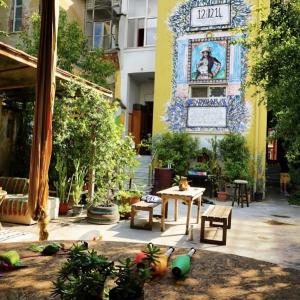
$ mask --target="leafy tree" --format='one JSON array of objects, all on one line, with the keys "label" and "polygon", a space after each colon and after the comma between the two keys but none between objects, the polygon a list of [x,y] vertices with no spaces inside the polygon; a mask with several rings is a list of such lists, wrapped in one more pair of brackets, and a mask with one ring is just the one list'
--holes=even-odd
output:
[{"label": "leafy tree", "polygon": [[[76,69],[77,73],[79,70],[79,75],[95,83],[103,86],[107,86],[106,78],[114,74],[115,68],[114,64],[109,60],[105,59],[105,57],[103,49],[98,49],[94,51],[89,51],[87,39],[78,24],[74,21],[69,21],[66,12],[61,9],[60,11],[58,29],[57,45],[58,65],[61,68],[72,73]],[[20,34],[20,43],[16,46],[31,55],[37,56],[38,52],[40,31],[40,25],[41,19],[39,13],[34,13],[31,17],[29,27]]]},{"label": "leafy tree", "polygon": [[[287,1],[279,0],[273,0],[271,3],[271,10],[268,16],[259,23],[257,27],[252,26],[249,30],[252,37],[246,40],[246,44],[253,52],[255,58],[250,70],[250,77],[249,84],[261,87],[260,94],[269,111],[273,113],[275,120],[277,136],[283,140],[288,151],[288,156],[291,162],[298,160],[300,155],[300,125],[299,121],[300,115],[300,43],[300,4],[299,0],[291,0]],[[257,34],[251,34],[253,30],[257,30]]]},{"label": "leafy tree", "polygon": [[249,84],[262,88],[259,92],[261,98],[273,116],[273,122],[275,126],[277,138],[281,138],[287,151],[287,157],[290,163],[291,168],[299,171],[295,173],[300,175],[300,101],[300,30],[300,0],[272,0],[270,12],[267,17],[262,19],[256,26],[252,25],[249,29],[249,38],[244,42],[252,51],[254,58],[254,62],[250,68],[250,77]]}]

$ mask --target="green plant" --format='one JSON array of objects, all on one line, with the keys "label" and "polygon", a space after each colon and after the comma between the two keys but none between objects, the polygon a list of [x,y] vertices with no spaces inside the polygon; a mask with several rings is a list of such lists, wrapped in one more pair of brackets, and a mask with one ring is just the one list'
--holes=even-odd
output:
[{"label": "green plant", "polygon": [[68,161],[80,160],[82,166],[88,169],[90,174],[94,173],[93,178],[90,178],[90,183],[93,182],[96,186],[96,191],[94,197],[89,199],[89,205],[111,206],[114,195],[116,191],[123,187],[124,183],[129,179],[130,175],[137,164],[136,154],[132,146],[133,142],[130,136],[123,136],[124,128],[115,122],[115,113],[117,106],[95,90],[84,86],[71,83],[64,84],[65,93],[63,99],[57,99],[55,108],[56,112],[54,115],[55,120],[54,141],[54,145],[61,152],[63,152]]},{"label": "green plant", "polygon": [[123,204],[119,204],[118,208],[119,210],[120,217],[123,218],[128,217],[126,216],[130,215],[131,209],[131,205],[127,203]]},{"label": "green plant", "polygon": [[173,179],[173,183],[172,186],[179,186],[179,183],[181,179],[181,176],[179,175],[175,175]]},{"label": "green plant", "polygon": [[129,199],[135,197],[141,197],[143,194],[143,192],[139,190],[122,190],[117,193],[117,198],[118,200],[125,199]]},{"label": "green plant", "polygon": [[95,250],[87,251],[87,243],[82,244],[75,244],[71,249],[68,256],[67,262],[64,263],[60,269],[56,281],[54,282],[53,295],[57,295],[61,297],[61,299],[68,300],[95,300],[102,299],[103,295],[102,295],[105,282],[108,276],[112,274],[113,266],[113,262],[109,261],[106,257],[97,254]]},{"label": "green plant", "polygon": [[152,140],[152,148],[155,152],[158,160],[161,160],[164,167],[167,167],[170,163],[175,173],[181,175],[185,175],[189,167],[190,160],[195,157],[196,150],[198,145],[197,140],[192,138],[188,133],[182,132],[177,132],[171,133],[170,132],[160,135],[154,136]]},{"label": "green plant", "polygon": [[246,140],[241,134],[237,133],[230,133],[222,139],[219,143],[219,148],[221,159],[223,163],[224,167],[224,174],[230,182],[236,179],[249,179],[250,175],[249,174],[249,170],[250,154],[248,149],[246,145]]},{"label": "green plant", "polygon": [[200,162],[195,164],[193,169],[197,171],[200,171],[205,172],[205,171],[209,172],[210,166],[209,167],[209,162]]},{"label": "green plant", "polygon": [[115,282],[117,286],[110,290],[110,299],[118,300],[129,299],[134,299],[142,295],[143,291],[144,283],[151,277],[150,268],[138,268],[131,258],[127,258],[127,259],[119,261],[119,265],[116,265],[114,275],[116,278]]},{"label": "green plant", "polygon": [[149,243],[144,251],[145,257],[141,263],[137,265],[129,258],[120,261],[119,265],[116,265],[114,273],[115,279],[116,287],[110,291],[110,299],[118,300],[129,299],[134,299],[142,295],[143,291],[144,283],[152,277],[152,268],[153,264],[157,263],[160,253],[160,249],[151,243]]},{"label": "green plant", "polygon": [[87,171],[85,167],[81,166],[80,161],[81,160],[77,159],[75,160],[74,161],[74,167],[75,171],[73,175],[72,188],[73,201],[75,205],[78,205],[79,204],[85,177],[87,173]]},{"label": "green plant", "polygon": [[[60,9],[59,18],[58,29],[57,46],[58,66],[66,71],[73,72],[75,68],[77,73],[81,76],[102,86],[108,86],[107,82],[107,78],[115,73],[115,67],[113,63],[105,58],[104,50],[100,49],[92,51],[88,48],[88,43],[87,39],[79,25],[74,21],[68,21],[67,14],[63,9]],[[31,55],[37,56],[39,43],[41,18],[38,13],[34,13],[31,17],[29,27],[22,32],[20,36],[20,42],[17,47]]]},{"label": "green plant", "polygon": [[204,163],[209,161],[211,158],[213,154],[212,151],[205,147],[203,147],[199,149],[196,152],[196,156],[198,161],[200,162],[204,162]]},{"label": "green plant", "polygon": [[65,161],[61,155],[59,155],[58,154],[56,163],[55,168],[58,174],[58,180],[54,182],[54,185],[56,189],[57,195],[59,198],[60,202],[64,203],[67,202],[67,198],[66,197],[68,180],[67,177],[67,167]]}]

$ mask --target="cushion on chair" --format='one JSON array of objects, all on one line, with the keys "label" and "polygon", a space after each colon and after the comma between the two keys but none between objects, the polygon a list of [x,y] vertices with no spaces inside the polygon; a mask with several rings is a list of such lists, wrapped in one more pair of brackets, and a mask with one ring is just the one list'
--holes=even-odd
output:
[{"label": "cushion on chair", "polygon": [[157,196],[153,195],[146,195],[142,196],[141,200],[149,203],[161,203],[161,198]]}]

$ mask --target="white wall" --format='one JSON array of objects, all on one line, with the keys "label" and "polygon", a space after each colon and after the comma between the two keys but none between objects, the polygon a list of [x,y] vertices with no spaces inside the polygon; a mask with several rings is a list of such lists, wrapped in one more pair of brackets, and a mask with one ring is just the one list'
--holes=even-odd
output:
[{"label": "white wall", "polygon": [[149,101],[153,102],[154,92],[154,81],[150,81],[148,82],[143,82],[140,84],[140,88],[139,103],[141,104],[145,104],[146,100],[148,103]]}]

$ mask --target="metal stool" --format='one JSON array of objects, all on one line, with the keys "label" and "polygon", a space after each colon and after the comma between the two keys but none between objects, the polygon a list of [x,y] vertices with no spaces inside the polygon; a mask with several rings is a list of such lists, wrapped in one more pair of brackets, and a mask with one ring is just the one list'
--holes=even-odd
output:
[{"label": "metal stool", "polygon": [[234,186],[235,184],[234,191],[234,197],[232,203],[232,205],[233,207],[236,200],[239,207],[240,203],[242,208],[243,208],[244,197],[245,198],[247,205],[247,207],[249,207],[248,190],[248,181],[244,180],[234,180]]}]

